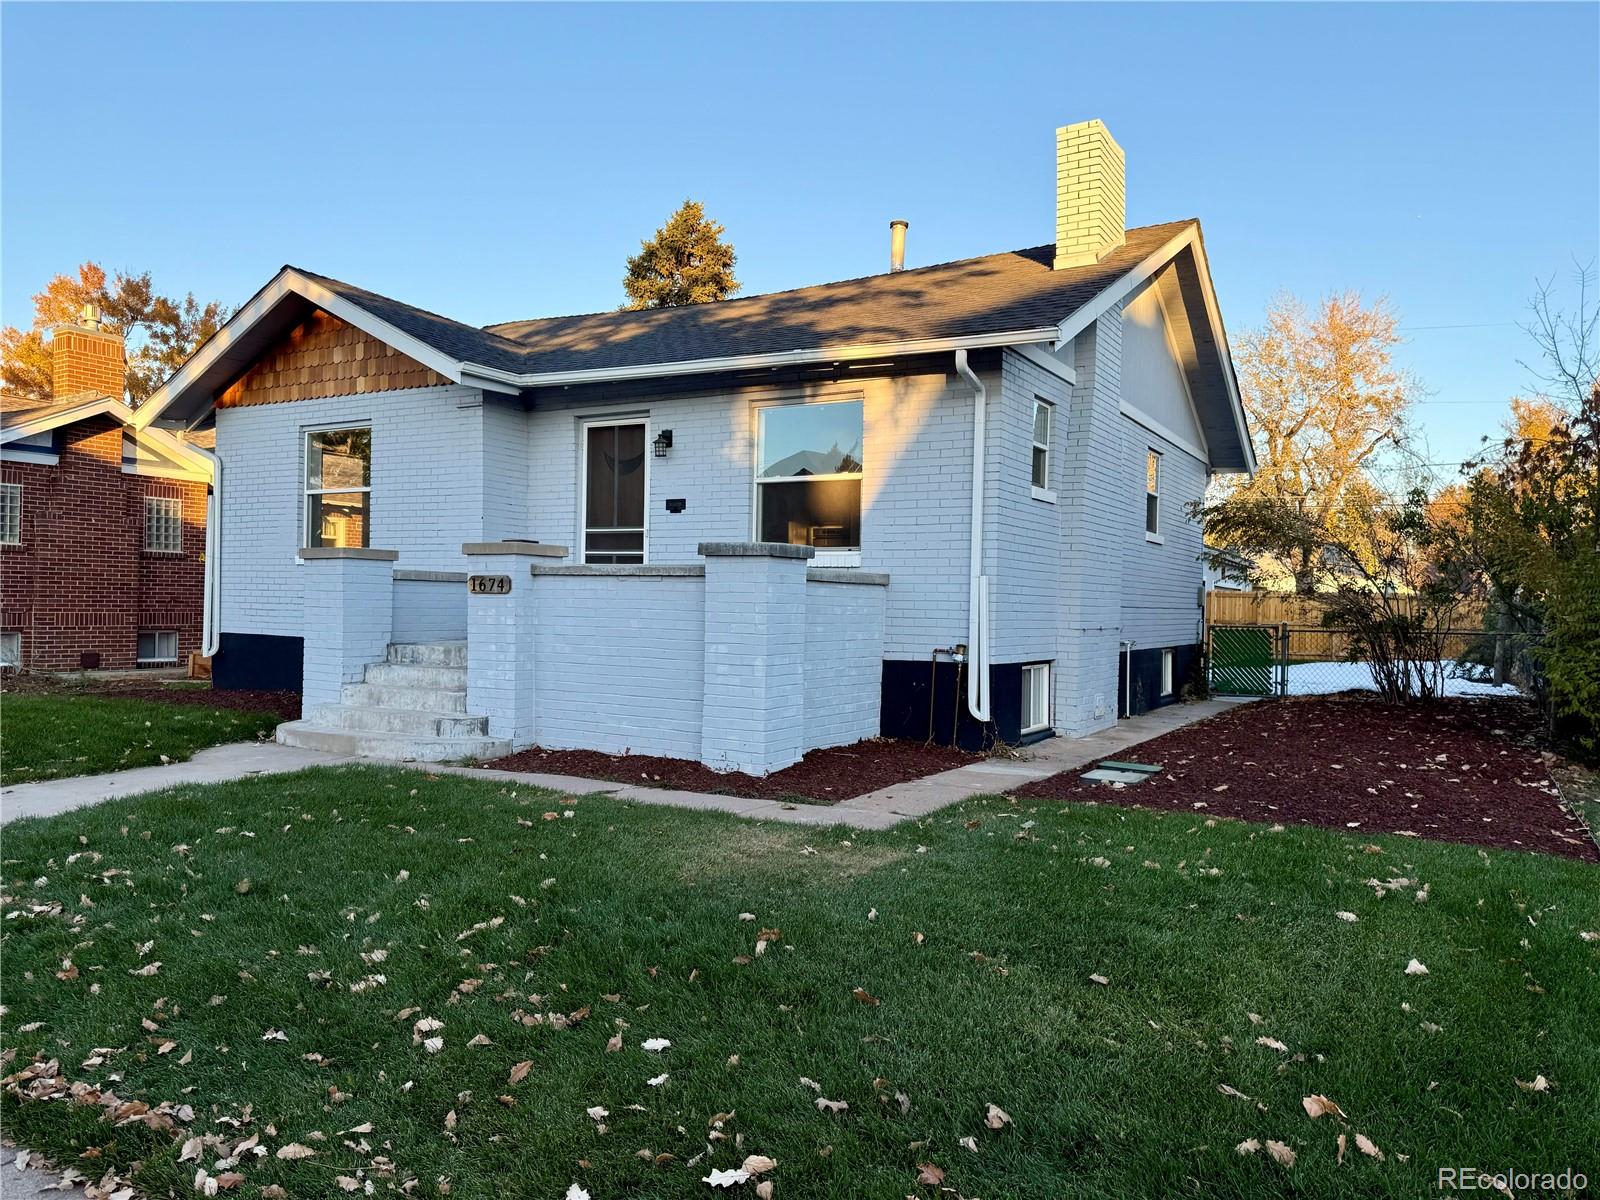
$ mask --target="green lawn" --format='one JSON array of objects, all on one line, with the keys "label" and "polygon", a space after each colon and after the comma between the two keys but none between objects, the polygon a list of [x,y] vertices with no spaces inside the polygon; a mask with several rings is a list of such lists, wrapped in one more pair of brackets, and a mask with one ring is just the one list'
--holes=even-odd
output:
[{"label": "green lawn", "polygon": [[[121,1100],[192,1106],[192,1132],[214,1138],[198,1163],[176,1161],[186,1136],[102,1119],[105,1104],[3,1099],[8,1135],[93,1175],[140,1160],[142,1189],[184,1195],[240,1140],[258,1134],[266,1156],[244,1155],[236,1195],[340,1196],[339,1176],[383,1194],[413,1179],[415,1196],[560,1198],[577,1182],[596,1199],[718,1195],[700,1180],[753,1154],[776,1158],[774,1197],[936,1195],[917,1175],[926,1162],[967,1198],[1431,1195],[1438,1166],[1595,1169],[1600,1138],[1600,939],[1600,870],[1581,862],[1392,838],[1291,830],[1116,808],[980,798],[890,833],[769,825],[597,798],[574,800],[448,776],[362,766],[171,791],[5,827],[3,957],[7,1072],[41,1055]],[[1320,1093],[1349,1117],[1308,1118],[1301,1099]],[[1268,1138],[1298,1155],[1291,1168],[1268,1156]],[[1357,1132],[1381,1149],[1383,1162],[1356,1149]],[[1382,898],[1364,880],[1401,878]],[[990,1103],[1012,1123],[986,1127]],[[278,1158],[293,1143],[315,1156]]]},{"label": "green lawn", "polygon": [[270,733],[283,718],[271,714],[137,700],[66,694],[7,694],[0,702],[0,781],[3,785],[107,772],[188,759],[198,749],[232,741],[249,741]]}]

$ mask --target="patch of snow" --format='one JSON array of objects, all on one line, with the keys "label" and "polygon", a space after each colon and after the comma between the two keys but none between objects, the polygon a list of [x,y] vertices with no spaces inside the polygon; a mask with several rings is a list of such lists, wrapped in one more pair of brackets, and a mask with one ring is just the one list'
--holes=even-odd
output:
[{"label": "patch of snow", "polygon": [[[1319,661],[1290,664],[1287,670],[1287,694],[1296,696],[1321,695],[1353,690],[1378,691],[1370,665],[1358,662]],[[1444,695],[1460,697],[1505,696],[1515,697],[1522,693],[1511,683],[1497,686],[1457,676],[1452,662],[1444,665],[1443,689]]]}]

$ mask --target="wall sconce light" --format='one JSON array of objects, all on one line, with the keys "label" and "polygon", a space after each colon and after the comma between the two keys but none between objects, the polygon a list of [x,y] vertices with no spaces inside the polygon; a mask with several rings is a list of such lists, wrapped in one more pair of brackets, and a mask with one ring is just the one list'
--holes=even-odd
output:
[{"label": "wall sconce light", "polygon": [[673,432],[669,429],[662,429],[653,442],[654,457],[664,458],[673,444]]}]

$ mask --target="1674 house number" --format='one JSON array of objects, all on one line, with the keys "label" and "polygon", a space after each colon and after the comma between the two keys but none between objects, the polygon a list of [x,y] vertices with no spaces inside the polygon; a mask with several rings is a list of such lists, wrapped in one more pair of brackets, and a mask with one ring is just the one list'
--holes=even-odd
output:
[{"label": "1674 house number", "polygon": [[485,595],[500,595],[509,594],[512,589],[512,578],[507,575],[469,575],[468,580],[468,589],[470,594]]}]

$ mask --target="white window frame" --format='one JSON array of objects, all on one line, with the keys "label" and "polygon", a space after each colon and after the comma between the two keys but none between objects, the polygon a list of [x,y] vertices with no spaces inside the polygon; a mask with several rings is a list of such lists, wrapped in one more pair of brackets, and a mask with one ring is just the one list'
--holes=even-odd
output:
[{"label": "white window frame", "polygon": [[[372,422],[359,420],[301,427],[300,463],[301,469],[302,497],[301,548],[312,548],[310,523],[311,517],[310,498],[314,495],[360,493],[369,496],[364,512],[367,525],[367,543],[371,546],[373,506],[370,497],[373,489],[371,484],[374,462],[368,462],[368,485],[363,487],[309,488],[309,454],[311,437],[321,433],[363,429],[372,432]],[[371,449],[372,460],[376,459],[375,439]]]},{"label": "white window frame", "polygon": [[[753,415],[754,425],[752,474],[751,541],[760,541],[761,487],[763,483],[800,482],[815,482],[841,480],[860,480],[863,488],[863,510],[858,517],[864,521],[866,465],[865,435],[866,423],[866,400],[862,393],[814,398],[786,398],[762,402],[755,405]],[[762,479],[760,473],[764,432],[762,413],[775,409],[854,402],[861,407],[863,432],[863,470],[859,474],[843,473]],[[821,567],[859,567],[862,563],[862,549],[819,549],[814,552],[810,565]]]},{"label": "white window frame", "polygon": [[[1153,447],[1147,447],[1145,507],[1145,537],[1147,541],[1159,544],[1163,542],[1161,504],[1163,460],[1163,452]],[[1153,461],[1155,468],[1155,484],[1153,489],[1150,485],[1150,466]],[[1155,528],[1151,529],[1152,497],[1154,501]]]},{"label": "white window frame", "polygon": [[[175,556],[181,556],[183,552],[183,514],[181,497],[164,495],[145,495],[144,500],[144,550],[148,553]],[[171,536],[174,544],[152,544],[152,532]]]},{"label": "white window frame", "polygon": [[[1053,504],[1057,502],[1057,494],[1050,484],[1053,462],[1052,445],[1054,434],[1054,403],[1037,396],[1034,400],[1030,430],[1031,448],[1029,458],[1031,497],[1035,500]],[[1035,453],[1040,451],[1044,454],[1044,484],[1038,483],[1033,474]],[[1046,414],[1045,442],[1036,441],[1035,434],[1039,411],[1042,407]]]},{"label": "white window frame", "polygon": [[1160,687],[1159,696],[1165,698],[1173,695],[1175,686],[1175,659],[1174,652],[1171,648],[1161,649],[1160,670]]},{"label": "white window frame", "polygon": [[[175,630],[141,629],[136,634],[136,662],[143,665],[177,664],[178,659],[178,636]],[[140,651],[138,643],[148,636],[156,638],[157,657],[145,657]],[[159,655],[164,639],[170,639],[172,653],[170,657]]]},{"label": "white window frame", "polygon": [[[6,666],[20,668],[21,664],[21,631],[5,631],[0,633],[0,666]],[[14,646],[15,650],[10,649]]]},{"label": "white window frame", "polygon": [[0,505],[0,545],[21,545],[22,512],[23,506],[23,487],[21,483],[6,482],[0,485],[0,491],[6,498]]},{"label": "white window frame", "polygon": [[[1024,664],[1022,671],[1021,735],[1026,735],[1051,729],[1051,702],[1052,680],[1051,663]],[[1031,724],[1027,723],[1028,709],[1036,704],[1039,710],[1034,713],[1035,721]]]},{"label": "white window frame", "polygon": [[[644,428],[644,494],[642,535],[641,566],[650,562],[651,462],[654,455],[650,414],[634,414],[625,416],[585,418],[579,421],[578,454],[578,488],[576,498],[579,563],[588,564],[587,481],[589,430],[597,428],[639,425]],[[609,528],[597,528],[595,532],[635,532],[634,526]]]}]

